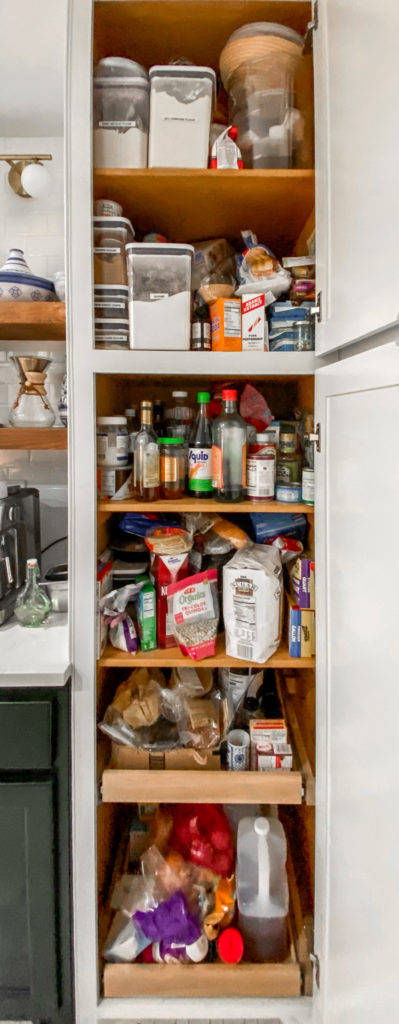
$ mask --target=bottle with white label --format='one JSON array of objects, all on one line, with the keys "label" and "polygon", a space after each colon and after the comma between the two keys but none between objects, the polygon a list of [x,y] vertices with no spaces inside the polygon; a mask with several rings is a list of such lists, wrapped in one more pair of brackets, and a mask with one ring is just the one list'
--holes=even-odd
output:
[{"label": "bottle with white label", "polygon": [[158,441],[157,436],[153,428],[153,403],[149,401],[142,401],[140,406],[141,412],[141,426],[134,443],[134,493],[136,500],[153,501],[159,499],[160,481],[160,463]]},{"label": "bottle with white label", "polygon": [[212,434],[209,410],[210,394],[206,392],[199,392],[197,398],[199,410],[192,432],[189,444],[189,459],[188,490],[191,495],[200,498],[212,497]]}]

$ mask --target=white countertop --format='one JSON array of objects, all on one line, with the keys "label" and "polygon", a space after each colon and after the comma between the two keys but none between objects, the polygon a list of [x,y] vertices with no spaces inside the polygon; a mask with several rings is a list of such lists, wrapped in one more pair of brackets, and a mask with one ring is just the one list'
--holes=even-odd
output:
[{"label": "white countertop", "polygon": [[0,687],[19,686],[33,687],[56,686],[63,686],[69,678],[70,672],[68,617],[67,613],[56,613],[52,612],[42,627],[35,628],[23,627],[13,617],[0,628]]}]

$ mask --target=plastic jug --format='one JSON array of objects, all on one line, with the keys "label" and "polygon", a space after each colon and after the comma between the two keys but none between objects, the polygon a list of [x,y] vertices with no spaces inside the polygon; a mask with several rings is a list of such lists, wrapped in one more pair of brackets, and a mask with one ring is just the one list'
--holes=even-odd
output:
[{"label": "plastic jug", "polygon": [[256,962],[285,960],[289,951],[287,917],[289,902],[289,891],[285,864],[287,847],[283,826],[278,819],[262,817],[245,817],[239,821],[237,844],[237,856],[236,879],[239,920],[239,928],[244,939],[245,959]]}]

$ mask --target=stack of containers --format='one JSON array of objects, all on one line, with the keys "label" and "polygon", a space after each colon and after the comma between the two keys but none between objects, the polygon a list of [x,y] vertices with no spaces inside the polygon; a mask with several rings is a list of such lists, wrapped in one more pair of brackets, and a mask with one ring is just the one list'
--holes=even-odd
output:
[{"label": "stack of containers", "polygon": [[190,346],[191,320],[191,281],[194,246],[183,244],[147,243],[129,243],[127,247],[127,259],[129,286],[129,305],[130,347],[135,349],[160,350],[188,350]]},{"label": "stack of containers", "polygon": [[284,302],[277,302],[273,305],[269,325],[269,345],[270,351],[295,351],[314,350],[315,344],[315,335],[314,320],[311,312],[312,308],[312,302],[304,302],[298,306],[289,301]]},{"label": "stack of containers", "polygon": [[148,163],[150,167],[207,168],[208,164],[211,116],[215,105],[216,89],[216,75],[212,68],[184,65],[172,65],[152,66],[149,74],[151,87],[149,153]]},{"label": "stack of containers", "polygon": [[97,347],[118,348],[129,348],[128,292],[127,281],[126,246],[133,241],[135,234],[131,223],[127,218],[112,216],[100,216],[93,219],[94,289],[95,343]]},{"label": "stack of containers", "polygon": [[129,168],[142,168],[147,166],[148,131],[149,119],[149,84],[147,71],[139,64],[123,57],[108,57],[99,61],[94,71],[94,166],[104,168],[118,167]]},{"label": "stack of containers", "polygon": [[297,151],[303,138],[304,124],[303,117],[294,105],[295,77],[302,58],[303,39],[297,32],[283,25],[264,22],[245,24],[231,35],[220,56],[220,67],[222,82],[229,95],[229,123],[236,125],[238,132],[237,142],[241,152],[245,168],[289,168],[293,165],[298,155]]}]

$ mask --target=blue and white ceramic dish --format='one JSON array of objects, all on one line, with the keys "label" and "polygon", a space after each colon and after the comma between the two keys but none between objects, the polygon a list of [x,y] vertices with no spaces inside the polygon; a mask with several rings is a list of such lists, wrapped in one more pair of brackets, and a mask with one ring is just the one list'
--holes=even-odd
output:
[{"label": "blue and white ceramic dish", "polygon": [[51,301],[55,299],[55,287],[52,281],[37,276],[32,273],[25,260],[23,251],[18,249],[10,249],[8,259],[0,271],[0,301]]}]

